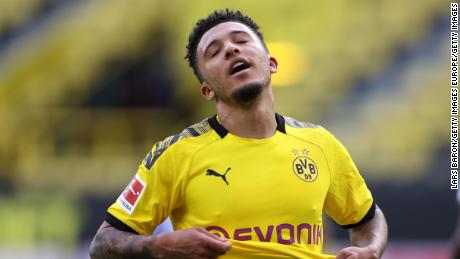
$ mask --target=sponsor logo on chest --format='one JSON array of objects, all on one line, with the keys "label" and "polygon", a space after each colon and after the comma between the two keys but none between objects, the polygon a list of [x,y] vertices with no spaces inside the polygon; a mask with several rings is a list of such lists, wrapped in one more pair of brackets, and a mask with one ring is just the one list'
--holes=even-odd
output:
[{"label": "sponsor logo on chest", "polygon": [[225,228],[218,226],[209,226],[205,228],[215,235],[229,239],[232,239],[240,241],[249,241],[254,240],[262,242],[273,242],[286,245],[290,245],[295,243],[300,244],[304,243],[306,244],[321,245],[322,241],[323,233],[321,224],[310,224],[306,223],[295,225],[287,223],[282,224],[265,226],[266,227],[257,226],[233,229],[233,231],[226,230]]}]

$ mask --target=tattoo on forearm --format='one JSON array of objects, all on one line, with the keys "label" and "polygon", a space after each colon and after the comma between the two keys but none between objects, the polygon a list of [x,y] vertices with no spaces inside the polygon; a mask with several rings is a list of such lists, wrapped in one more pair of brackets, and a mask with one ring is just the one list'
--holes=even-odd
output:
[{"label": "tattoo on forearm", "polygon": [[116,259],[129,258],[141,258],[150,259],[154,258],[150,253],[145,241],[145,237],[138,235],[120,231],[113,229],[109,229],[97,234],[91,245],[90,254],[91,254],[91,258],[96,259],[112,258]]}]

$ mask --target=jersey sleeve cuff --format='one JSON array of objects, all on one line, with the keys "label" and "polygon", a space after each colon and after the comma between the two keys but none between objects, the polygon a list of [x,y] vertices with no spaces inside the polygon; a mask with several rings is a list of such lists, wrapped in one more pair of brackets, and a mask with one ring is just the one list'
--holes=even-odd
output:
[{"label": "jersey sleeve cuff", "polygon": [[114,216],[108,212],[107,212],[105,217],[105,221],[106,221],[119,230],[136,234],[140,234],[139,233]]},{"label": "jersey sleeve cuff", "polygon": [[358,223],[346,225],[341,225],[342,228],[347,229],[353,228],[358,226],[372,219],[374,216],[376,208],[375,202],[373,201],[371,206],[367,213],[366,214]]}]

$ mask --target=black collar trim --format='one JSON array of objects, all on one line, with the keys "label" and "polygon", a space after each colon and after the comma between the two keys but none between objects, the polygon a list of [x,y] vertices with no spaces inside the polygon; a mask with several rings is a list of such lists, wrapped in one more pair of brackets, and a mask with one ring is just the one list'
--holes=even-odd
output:
[{"label": "black collar trim", "polygon": [[221,138],[223,138],[228,134],[228,130],[223,127],[218,121],[217,119],[217,115],[213,115],[215,116],[208,118],[208,121],[210,125],[218,134]]},{"label": "black collar trim", "polygon": [[[217,115],[213,115],[215,116],[208,118],[208,121],[210,125],[218,134],[221,138],[223,138],[228,134],[228,130],[223,127],[218,121],[217,119]],[[277,125],[276,131],[277,130],[283,133],[286,133],[285,126],[285,122],[284,117],[280,115],[277,113],[275,113],[275,117]]]},{"label": "black collar trim", "polygon": [[286,134],[285,125],[285,121],[283,116],[277,113],[275,113],[275,117],[277,124],[277,130],[285,134]]}]

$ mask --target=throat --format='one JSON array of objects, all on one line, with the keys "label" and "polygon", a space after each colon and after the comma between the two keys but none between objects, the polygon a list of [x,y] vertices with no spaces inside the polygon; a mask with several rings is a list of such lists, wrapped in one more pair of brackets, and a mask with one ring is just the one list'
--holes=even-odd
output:
[{"label": "throat", "polygon": [[220,99],[216,104],[218,118],[221,125],[234,135],[245,138],[262,139],[271,137],[276,133],[277,124],[275,116],[274,99],[270,84],[269,86],[264,87],[256,100],[248,104],[247,106],[231,102],[226,102]]}]

